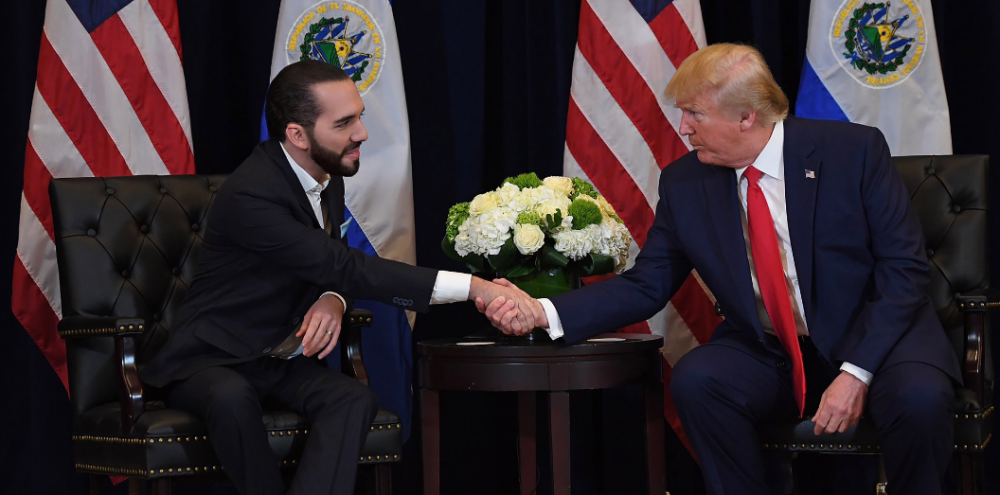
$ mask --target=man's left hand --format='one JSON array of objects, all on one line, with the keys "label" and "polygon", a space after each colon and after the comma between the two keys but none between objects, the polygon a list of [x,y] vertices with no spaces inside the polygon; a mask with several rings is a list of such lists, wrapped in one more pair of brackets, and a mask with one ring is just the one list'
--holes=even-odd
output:
[{"label": "man's left hand", "polygon": [[814,434],[843,432],[858,423],[864,409],[868,387],[861,380],[849,373],[842,371],[823,394],[818,410],[813,417],[814,426]]},{"label": "man's left hand", "polygon": [[327,294],[320,297],[310,308],[306,314],[296,336],[302,338],[303,355],[310,357],[322,350],[318,357],[324,359],[336,346],[341,330],[344,308],[339,298],[331,294]]}]

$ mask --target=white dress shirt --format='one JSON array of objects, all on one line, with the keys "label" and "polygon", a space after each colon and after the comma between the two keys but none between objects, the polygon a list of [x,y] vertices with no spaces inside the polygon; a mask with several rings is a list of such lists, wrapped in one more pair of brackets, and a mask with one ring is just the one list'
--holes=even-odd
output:
[{"label": "white dress shirt", "polygon": [[[773,219],[785,275],[786,283],[792,302],[793,316],[798,334],[804,336],[809,334],[803,310],[802,298],[794,260],[787,217],[784,178],[783,148],[784,140],[783,121],[775,124],[771,138],[752,165],[763,173],[759,183]],[[764,307],[757,280],[749,240],[746,212],[746,197],[748,182],[742,178],[747,166],[736,170],[736,177],[741,207],[741,213],[746,255],[748,259],[759,319],[766,332],[774,334],[773,327]],[[548,331],[552,339],[563,337],[564,333],[557,311],[548,299],[540,299],[550,326]],[[853,375],[866,384],[870,384],[872,377],[871,373],[848,362],[844,362],[840,369]]]}]

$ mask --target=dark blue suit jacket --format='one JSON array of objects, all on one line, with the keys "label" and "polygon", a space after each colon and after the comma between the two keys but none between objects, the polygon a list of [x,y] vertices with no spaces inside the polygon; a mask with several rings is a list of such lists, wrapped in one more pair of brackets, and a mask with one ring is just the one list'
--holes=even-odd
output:
[{"label": "dark blue suit jacket", "polygon": [[[335,291],[348,298],[370,299],[418,311],[427,311],[437,271],[370,256],[348,247],[339,239],[338,220],[333,221],[334,232],[332,237],[320,226],[304,191],[276,139],[264,142],[225,180],[212,207],[198,261],[198,273],[187,296],[182,303],[166,344],[142,370],[144,382],[158,387],[186,378],[205,367],[233,364],[259,358],[287,338],[323,291]],[[333,220],[343,218],[344,188],[341,177],[333,177],[323,196]]]},{"label": "dark blue suit jacket", "polygon": [[[922,232],[903,184],[891,166],[889,150],[882,134],[875,128],[838,122],[793,119],[785,120],[784,156],[786,196],[790,234],[806,319],[813,342],[834,367],[846,361],[874,373],[897,362],[916,361],[936,366],[960,383],[959,365],[925,290],[929,275]],[[743,235],[735,169],[702,164],[694,151],[665,168],[661,175],[655,220],[633,268],[618,277],[552,298],[570,343],[650,317],[662,309],[692,269],[696,269],[725,312],[725,320],[713,333],[713,341],[735,346],[763,359],[780,359],[785,352],[766,338],[758,317]],[[815,178],[807,178],[806,169],[815,172]]]}]

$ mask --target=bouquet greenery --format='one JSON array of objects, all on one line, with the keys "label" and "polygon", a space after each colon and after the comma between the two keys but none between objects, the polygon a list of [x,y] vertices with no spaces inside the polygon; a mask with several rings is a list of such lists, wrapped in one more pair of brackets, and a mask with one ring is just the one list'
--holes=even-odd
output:
[{"label": "bouquet greenery", "polygon": [[631,236],[611,205],[586,180],[556,176],[540,179],[533,172],[505,179],[500,188],[477,196],[470,202],[456,204],[449,211],[442,247],[447,255],[466,264],[473,273],[482,272],[507,278],[534,297],[545,297],[569,290],[580,277],[622,271],[628,258]]}]

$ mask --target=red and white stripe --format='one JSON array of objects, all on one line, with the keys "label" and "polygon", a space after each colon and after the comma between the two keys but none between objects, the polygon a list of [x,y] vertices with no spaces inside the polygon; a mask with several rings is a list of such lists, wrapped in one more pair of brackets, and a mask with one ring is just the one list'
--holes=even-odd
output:
[{"label": "red and white stripe", "polygon": [[51,178],[72,177],[194,173],[188,105],[181,60],[180,37],[175,0],[133,0],[89,34],[65,0],[48,0],[29,125],[17,252],[14,268],[12,310],[66,385],[65,347],[56,333],[56,325],[62,315],[51,213],[47,191]]},{"label": "red and white stripe", "polygon": [[[584,0],[581,7],[578,41],[574,63],[567,126],[564,174],[589,179],[615,208],[634,237],[631,260],[645,242],[647,231],[653,222],[660,170],[688,152],[691,147],[678,133],[681,113],[664,97],[664,88],[682,61],[706,43],[699,0],[675,0],[647,23],[628,0]],[[654,333],[664,336],[665,416],[676,432],[685,439],[669,393],[670,369],[686,352],[707,341],[719,320],[714,311],[714,299],[693,272],[680,290],[662,311],[649,320],[621,330],[631,332]]]}]

